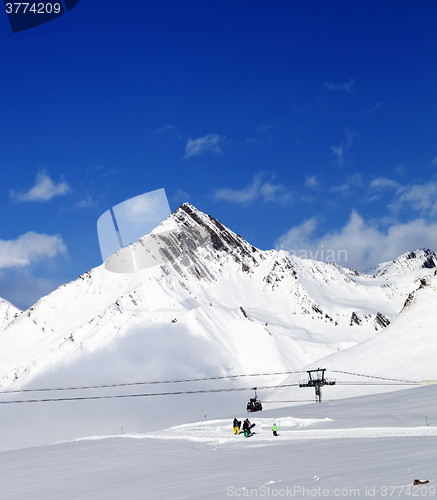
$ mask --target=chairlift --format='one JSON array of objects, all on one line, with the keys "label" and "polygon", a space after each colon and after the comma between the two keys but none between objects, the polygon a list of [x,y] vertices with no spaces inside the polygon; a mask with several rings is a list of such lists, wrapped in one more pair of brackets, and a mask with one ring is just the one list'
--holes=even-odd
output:
[{"label": "chairlift", "polygon": [[257,397],[257,389],[255,386],[254,389],[255,393],[254,398],[250,398],[247,404],[247,412],[251,412],[262,411],[262,406],[261,402]]}]

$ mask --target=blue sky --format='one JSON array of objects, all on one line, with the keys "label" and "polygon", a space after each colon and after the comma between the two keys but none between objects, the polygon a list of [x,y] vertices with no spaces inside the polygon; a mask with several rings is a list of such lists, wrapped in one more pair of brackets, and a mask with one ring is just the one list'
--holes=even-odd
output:
[{"label": "blue sky", "polygon": [[437,70],[436,1],[250,1],[168,2],[81,0],[73,10],[52,22],[12,35],[6,14],[0,17],[2,88],[0,154],[1,169],[0,296],[24,308],[55,288],[101,263],[96,227],[98,217],[110,207],[139,194],[165,187],[172,211],[186,200],[213,216],[261,249],[281,247],[309,257],[319,250],[347,251],[348,259],[337,263],[362,270],[416,248],[427,247],[437,250]]}]

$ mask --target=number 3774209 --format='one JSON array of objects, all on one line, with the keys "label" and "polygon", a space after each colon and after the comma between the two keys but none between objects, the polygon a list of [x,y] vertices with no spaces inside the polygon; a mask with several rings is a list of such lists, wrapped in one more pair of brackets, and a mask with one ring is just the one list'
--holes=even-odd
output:
[{"label": "number 3774209", "polygon": [[61,3],[6,3],[6,10],[7,14],[15,13],[16,14],[22,13],[47,14],[55,13],[56,14],[60,13],[61,9]]}]

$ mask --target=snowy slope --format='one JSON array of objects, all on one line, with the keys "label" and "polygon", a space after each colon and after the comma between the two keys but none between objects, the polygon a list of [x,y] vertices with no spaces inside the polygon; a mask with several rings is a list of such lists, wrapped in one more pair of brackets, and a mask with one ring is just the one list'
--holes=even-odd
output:
[{"label": "snowy slope", "polygon": [[6,328],[9,323],[13,320],[16,315],[20,315],[21,311],[6,300],[0,297],[0,332]]},{"label": "snowy slope", "polygon": [[[91,364],[92,357],[128,338],[148,344],[148,350],[140,353],[142,364],[123,363],[112,372],[113,380],[165,377],[170,371],[174,376],[215,375],[277,371],[303,367],[336,351],[345,349],[370,338],[396,317],[409,293],[417,287],[421,278],[434,272],[417,251],[417,258],[399,259],[392,271],[369,276],[332,264],[300,259],[284,252],[258,250],[219,222],[188,204],[184,204],[161,225],[175,225],[179,230],[168,233],[156,232],[154,237],[159,243],[163,264],[132,274],[110,273],[103,265],[88,272],[42,299],[10,323],[0,337],[0,387],[20,387],[37,376],[84,362]],[[85,370],[75,375],[82,383],[90,383]],[[146,238],[130,246],[135,251],[144,247]],[[187,344],[191,347],[184,360],[179,354]],[[168,353],[168,341],[173,343],[174,353]],[[427,257],[436,260],[432,251]]]},{"label": "snowy slope", "polygon": [[[338,373],[340,371],[410,381],[437,380],[437,335],[436,331],[437,313],[435,306],[437,302],[437,274],[423,280],[418,289],[407,298],[404,308],[395,320],[385,329],[366,341],[343,352],[338,352],[321,359],[306,368],[328,368],[328,377],[337,378],[339,385],[324,388],[325,398],[347,397],[356,393],[372,393],[393,390],[393,386],[360,386],[359,388],[341,385],[344,381],[367,383],[385,383],[385,380],[372,379]],[[305,399],[309,396],[313,397],[314,390],[299,388],[278,388],[269,396],[269,400],[290,400]],[[307,377],[291,375],[283,384],[291,384]]]},{"label": "snowy slope", "polygon": [[[96,436],[53,445],[0,453],[0,478],[2,486],[2,500],[21,500],[26,497],[35,500],[87,500],[102,498],[109,500],[177,499],[198,500],[237,497],[279,497],[294,498],[359,497],[388,498],[434,497],[436,484],[435,453],[437,442],[437,385],[392,394],[362,397],[330,403],[306,405],[253,415],[256,434],[249,438],[232,435],[232,417],[213,421],[203,421],[159,431],[113,436]],[[280,426],[278,437],[272,437],[271,426],[274,421]],[[414,479],[429,480],[428,484],[413,488]],[[425,426],[424,413],[427,409],[430,426]]]}]

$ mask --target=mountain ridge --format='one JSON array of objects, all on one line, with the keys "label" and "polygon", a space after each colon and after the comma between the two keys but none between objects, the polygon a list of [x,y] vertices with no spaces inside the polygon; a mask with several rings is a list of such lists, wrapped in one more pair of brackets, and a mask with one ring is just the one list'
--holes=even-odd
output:
[{"label": "mountain ridge", "polygon": [[[405,259],[411,264],[403,269],[400,264],[395,272],[369,276],[333,264],[301,259],[283,251],[259,250],[212,217],[186,202],[148,235],[128,247],[135,251],[141,251],[152,237],[158,246],[163,263],[131,274],[109,272],[104,264],[83,274],[77,279],[60,287],[14,318],[1,333],[3,348],[0,354],[0,383],[3,388],[24,384],[38,374],[93,353],[139,329],[146,335],[153,335],[156,328],[167,332],[182,331],[180,342],[197,337],[217,354],[217,359],[206,360],[203,369],[215,374],[243,373],[287,369],[293,366],[301,367],[336,351],[346,349],[371,337],[396,317],[408,296],[433,269],[421,267],[423,260]],[[162,371],[170,360],[160,359]]]}]

